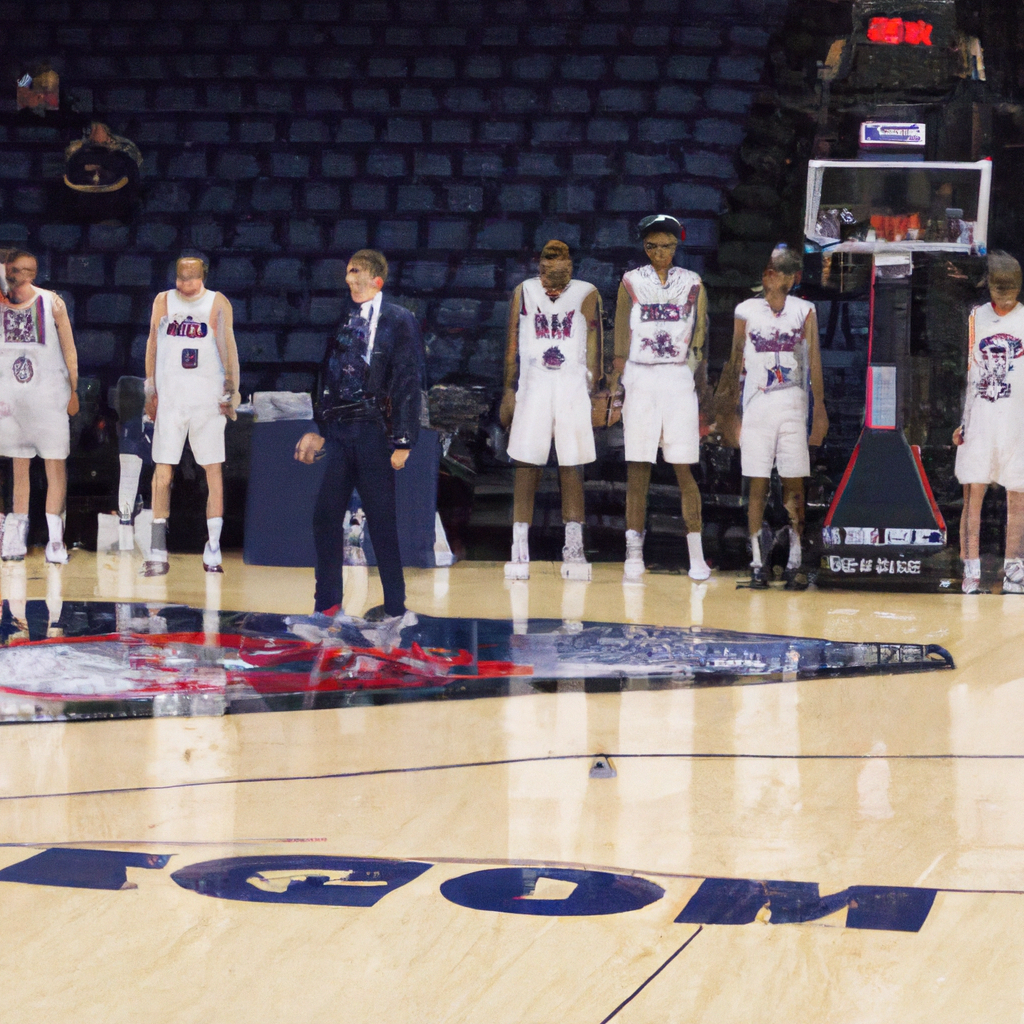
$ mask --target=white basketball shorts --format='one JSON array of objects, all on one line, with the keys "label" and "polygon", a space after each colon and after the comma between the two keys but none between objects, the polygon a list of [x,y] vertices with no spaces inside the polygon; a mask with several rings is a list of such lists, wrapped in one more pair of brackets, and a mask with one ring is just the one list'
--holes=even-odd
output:
[{"label": "white basketball shorts", "polygon": [[1024,424],[1014,422],[1015,417],[1005,415],[1018,410],[999,408],[1000,402],[992,403],[976,398],[965,431],[965,441],[956,451],[955,474],[961,484],[998,484],[1012,491],[1024,491]]},{"label": "white basketball shorts", "polygon": [[626,461],[656,463],[659,446],[663,452],[665,461],[674,465],[699,463],[700,439],[698,405],[692,372],[685,363],[645,364],[627,362],[623,377],[625,393],[622,415]]},{"label": "white basketball shorts", "polygon": [[807,423],[808,407],[807,396],[802,388],[793,387],[771,394],[756,394],[744,409],[740,439],[742,476],[765,478],[770,477],[773,466],[777,467],[780,476],[784,478],[808,477],[810,469]]},{"label": "white basketball shorts", "polygon": [[152,459],[157,464],[179,465],[186,437],[189,442],[194,458],[202,466],[225,462],[225,446],[224,437],[226,417],[221,413],[216,399],[209,400],[200,405],[182,405],[166,399],[159,395],[153,434]]},{"label": "white basketball shorts", "polygon": [[554,440],[558,464],[566,467],[594,462],[596,455],[591,417],[591,403],[584,373],[536,368],[527,370],[519,384],[507,451],[510,459],[533,465],[547,464],[552,439]]},{"label": "white basketball shorts", "polygon": [[70,447],[69,417],[67,412],[70,390],[66,382],[63,386],[43,389],[16,384],[4,388],[0,395],[0,456],[16,458],[31,458],[37,455],[45,459],[62,460],[68,458]]}]

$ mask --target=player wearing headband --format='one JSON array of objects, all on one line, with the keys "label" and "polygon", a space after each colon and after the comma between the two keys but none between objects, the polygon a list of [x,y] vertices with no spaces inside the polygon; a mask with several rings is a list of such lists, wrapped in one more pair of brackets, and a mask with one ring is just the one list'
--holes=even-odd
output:
[{"label": "player wearing headband", "polygon": [[706,389],[706,364],[704,357],[707,317],[707,295],[698,274],[673,265],[677,245],[686,235],[681,223],[673,217],[661,214],[644,218],[637,227],[649,263],[622,276],[616,305],[614,374],[611,386],[614,393],[619,373],[625,397],[613,401],[612,423],[618,416],[617,406],[621,405],[627,473],[625,578],[634,580],[644,573],[643,546],[651,470],[660,447],[666,462],[673,466],[680,490],[690,561],[689,576],[702,581],[711,575],[701,548],[701,497],[690,467],[699,461],[700,425],[696,380]]}]

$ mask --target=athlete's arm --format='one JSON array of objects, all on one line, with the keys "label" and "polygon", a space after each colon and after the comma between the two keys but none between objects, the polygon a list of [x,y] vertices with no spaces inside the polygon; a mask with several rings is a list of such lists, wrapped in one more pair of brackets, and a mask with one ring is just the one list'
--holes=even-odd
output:
[{"label": "athlete's arm", "polygon": [[829,424],[824,401],[823,378],[816,310],[812,309],[809,313],[805,322],[805,334],[808,346],[808,357],[811,389],[813,400],[812,426],[808,444],[812,446],[819,446],[825,438]]},{"label": "athlete's arm", "polygon": [[146,394],[145,413],[151,419],[155,420],[158,401],[155,386],[156,355],[158,328],[161,319],[167,316],[167,300],[166,293],[162,292],[155,299],[152,308],[150,330],[146,348],[145,363],[146,380],[145,385]]},{"label": "athlete's arm", "polygon": [[694,377],[694,384],[698,402],[702,438],[715,428],[714,395],[707,378],[707,357],[706,349],[707,327],[707,298],[706,291],[702,282],[698,294],[695,319],[692,337],[687,356],[687,360]]},{"label": "athlete's arm", "polygon": [[224,395],[230,397],[230,401],[221,404],[222,413],[233,420],[237,418],[235,410],[240,402],[238,387],[240,377],[239,362],[235,337],[233,331],[233,312],[230,302],[219,292],[214,301],[212,312],[214,321],[215,337],[225,375]]},{"label": "athlete's arm", "polygon": [[52,306],[54,320],[62,353],[67,370],[71,392],[67,410],[69,415],[75,415],[79,410],[79,401],[77,393],[78,379],[78,364],[77,353],[66,305],[60,297],[55,295]]},{"label": "athlete's arm", "polygon": [[966,361],[965,388],[963,399],[961,421],[953,433],[953,443],[957,446],[964,444],[967,426],[970,416],[971,389],[970,384],[971,361],[973,356],[975,335],[976,309],[972,309],[968,321]]},{"label": "athlete's arm", "polygon": [[739,447],[739,418],[736,412],[736,408],[739,402],[739,382],[743,364],[743,357],[746,334],[746,321],[736,316],[734,320],[734,333],[730,358],[723,369],[714,397],[715,419],[721,431],[725,444],[731,447]]},{"label": "athlete's arm", "polygon": [[581,312],[587,322],[587,364],[592,392],[596,390],[604,376],[603,367],[603,308],[600,294],[595,287],[584,299],[581,305]]},{"label": "athlete's arm", "polygon": [[510,426],[515,407],[515,394],[519,376],[518,353],[519,312],[522,300],[522,283],[514,289],[510,302],[507,329],[507,340],[504,365],[504,391],[499,414],[500,422],[506,429]]},{"label": "athlete's arm", "polygon": [[611,403],[612,407],[609,416],[609,426],[621,421],[622,397],[620,393],[620,380],[629,354],[631,337],[630,320],[633,302],[631,296],[622,280],[617,293],[614,329],[614,349],[611,372],[608,379],[608,387],[613,397]]}]

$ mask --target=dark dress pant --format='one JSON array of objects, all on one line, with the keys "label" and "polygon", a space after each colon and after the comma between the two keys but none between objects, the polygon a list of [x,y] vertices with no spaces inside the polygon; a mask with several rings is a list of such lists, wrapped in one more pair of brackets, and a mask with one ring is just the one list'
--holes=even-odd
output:
[{"label": "dark dress pant", "polygon": [[324,474],[316,502],[313,521],[316,561],[315,609],[321,612],[341,603],[344,544],[343,520],[354,489],[358,489],[378,566],[384,594],[384,610],[389,615],[401,615],[405,610],[405,585],[399,546],[396,510],[394,470],[391,465],[391,448],[381,419],[366,419],[350,422],[328,422],[324,429],[325,442]]}]

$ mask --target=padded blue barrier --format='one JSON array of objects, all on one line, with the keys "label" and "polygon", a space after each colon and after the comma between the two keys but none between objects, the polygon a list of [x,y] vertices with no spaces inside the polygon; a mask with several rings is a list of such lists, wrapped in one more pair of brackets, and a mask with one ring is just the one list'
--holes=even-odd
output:
[{"label": "padded blue barrier", "polygon": [[[245,522],[244,563],[258,565],[312,567],[315,560],[312,526],[313,509],[323,474],[322,464],[304,465],[294,459],[295,444],[304,433],[317,430],[312,421],[256,422],[253,427]],[[436,430],[423,429],[404,469],[396,474],[396,501],[402,565],[413,567],[433,567],[437,491],[441,444]],[[367,531],[363,542],[368,564],[376,564]]]}]

